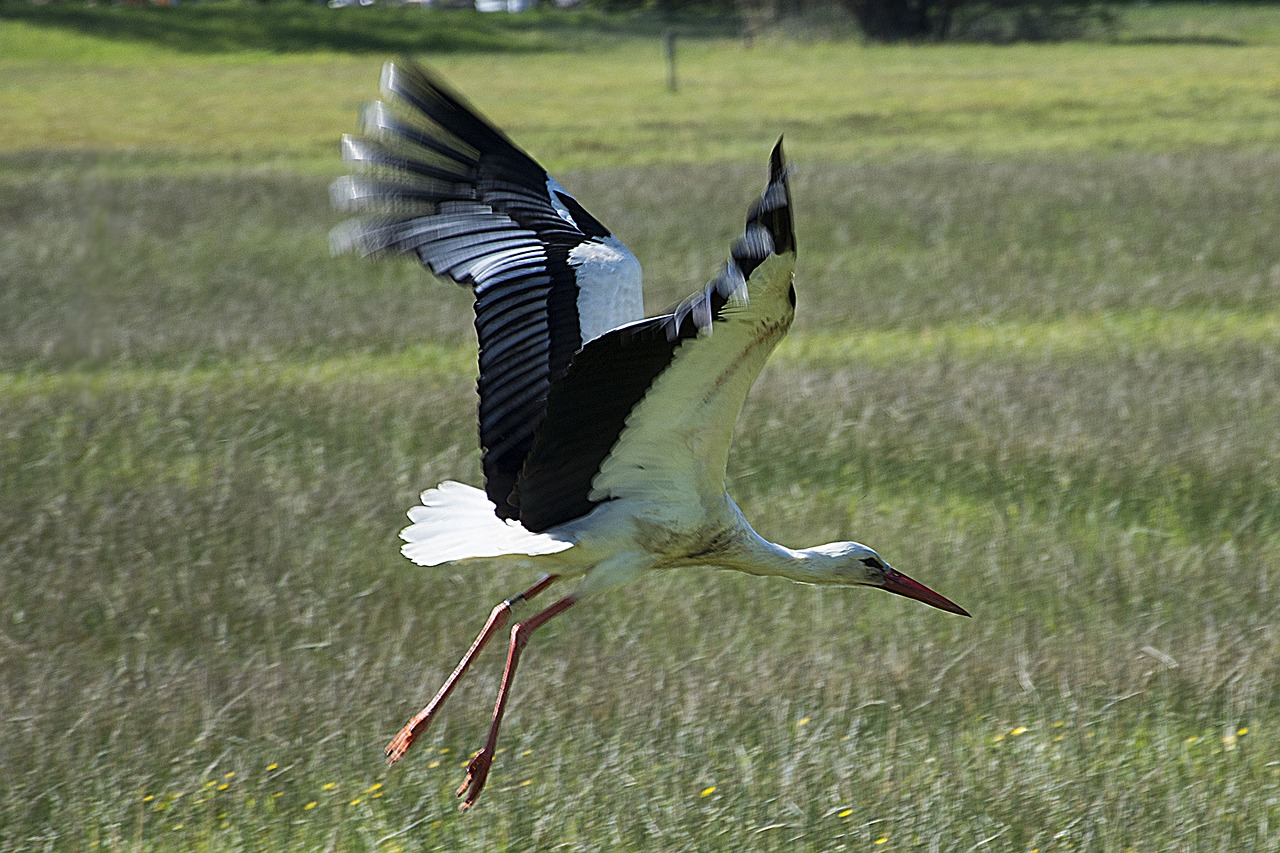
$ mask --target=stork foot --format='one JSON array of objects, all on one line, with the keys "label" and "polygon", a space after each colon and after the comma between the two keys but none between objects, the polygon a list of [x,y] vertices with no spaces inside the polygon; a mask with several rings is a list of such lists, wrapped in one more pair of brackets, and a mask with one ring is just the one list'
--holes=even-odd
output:
[{"label": "stork foot", "polygon": [[460,807],[461,811],[466,811],[474,805],[485,785],[493,757],[492,753],[487,748],[479,752],[471,761],[467,770],[467,775],[455,794],[460,797],[466,795]]},{"label": "stork foot", "polygon": [[420,730],[425,729],[425,725],[415,726],[412,722],[405,726],[387,746],[384,751],[388,765],[394,764],[408,751],[415,741]]}]

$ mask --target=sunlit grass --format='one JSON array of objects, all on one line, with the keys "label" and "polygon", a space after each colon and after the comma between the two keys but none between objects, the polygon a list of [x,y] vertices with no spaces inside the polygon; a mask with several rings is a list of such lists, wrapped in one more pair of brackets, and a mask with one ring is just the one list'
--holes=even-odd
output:
[{"label": "sunlit grass", "polygon": [[475,348],[463,345],[449,347],[421,343],[392,354],[353,353],[343,356],[304,361],[291,361],[231,358],[215,364],[180,367],[148,367],[108,365],[52,370],[27,369],[0,375],[0,395],[15,398],[47,394],[132,394],[162,391],[170,392],[261,391],[264,387],[297,389],[326,388],[344,384],[403,386],[427,376],[434,378],[450,377],[464,382],[474,370]]},{"label": "sunlit grass", "polygon": [[[0,153],[47,149],[90,152],[111,172],[197,172],[202,169],[276,168],[332,174],[337,134],[351,128],[357,105],[370,97],[382,57],[407,52],[420,52],[553,169],[758,159],[761,141],[785,133],[801,162],[871,160],[954,153],[1000,156],[1052,152],[1188,151],[1208,147],[1268,152],[1280,142],[1280,116],[1274,96],[1280,69],[1272,60],[1280,25],[1265,26],[1275,10],[1258,10],[1238,28],[1240,44],[1205,44],[1171,14],[1135,17],[1129,43],[1076,43],[1024,46],[866,46],[850,41],[806,43],[775,38],[747,50],[734,38],[692,38],[680,47],[680,90],[669,93],[657,33],[607,38],[599,47],[584,46],[555,18],[547,18],[538,51],[504,53],[430,49],[435,33],[457,29],[455,13],[401,8],[355,10],[394,38],[406,27],[421,26],[422,47],[390,46],[356,55],[333,48],[323,53],[206,50],[170,46],[163,34],[190,16],[197,23],[211,14],[194,5],[147,13],[105,8],[80,14],[120,20],[131,14],[155,17],[138,40],[89,37],[90,21],[66,31],[34,30],[27,23],[0,18],[0,96],[14,111],[38,117],[38,124],[10,122],[0,128]],[[310,30],[321,34],[349,19],[344,13],[312,8]],[[268,6],[251,12],[266,21],[299,13]],[[510,27],[511,48],[530,35]],[[470,27],[495,28],[492,18],[478,17]]]},{"label": "sunlit grass", "polygon": [[[961,367],[967,362],[1041,363],[1056,359],[1070,359],[1073,364],[1103,366],[1118,357],[1157,353],[1164,357],[1188,354],[1211,363],[1248,349],[1280,347],[1280,314],[1270,312],[1254,315],[1239,312],[1146,310],[1132,313],[1107,312],[1043,321],[983,323],[961,322],[909,330],[875,328],[859,332],[816,330],[785,339],[773,358],[792,369],[835,369],[852,364],[874,367],[931,367],[944,359]],[[34,395],[115,394],[262,389],[318,390],[352,384],[388,394],[427,377],[465,382],[474,371],[475,345],[471,342],[448,346],[422,342],[391,353],[358,352],[304,361],[230,357],[209,365],[153,368],[107,364],[69,369],[28,368],[0,375],[0,397],[15,399]]]},{"label": "sunlit grass", "polygon": [[[941,285],[899,274],[866,289],[868,302],[849,304],[849,275],[823,269],[864,243],[938,255],[937,245],[873,218],[877,233],[843,242],[844,203],[805,179],[816,262],[800,280],[802,322],[765,373],[745,412],[731,471],[733,492],[764,533],[791,544],[855,536],[974,611],[974,620],[945,620],[907,602],[717,574],[659,576],[553,627],[534,645],[483,811],[460,821],[451,794],[486,722],[495,672],[483,669],[460,689],[438,730],[392,772],[381,770],[381,745],[437,685],[491,605],[523,581],[515,572],[419,572],[400,565],[394,534],[417,490],[447,477],[477,481],[472,420],[472,353],[465,295],[402,267],[335,263],[344,281],[307,273],[285,281],[272,301],[270,252],[256,252],[243,287],[188,288],[142,324],[120,314],[130,347],[101,358],[42,358],[16,325],[2,381],[4,540],[8,549],[7,700],[26,709],[22,737],[4,739],[6,821],[31,837],[239,849],[378,843],[410,849],[485,849],[517,842],[826,850],[973,846],[1022,851],[1064,839],[1228,847],[1257,838],[1274,791],[1277,663],[1273,567],[1277,564],[1278,347],[1262,242],[1219,243],[1217,303],[1162,310],[1159,290],[1134,290],[1122,311],[1086,277],[1048,298],[1010,273],[1008,296],[1037,300],[1032,311],[927,307]],[[143,243],[182,181],[124,190],[99,234]],[[1018,266],[1023,256],[1003,243],[1005,209],[1026,203],[1026,172],[1000,195],[984,224],[948,238],[975,257],[989,240]],[[618,209],[652,171],[580,180],[606,209]],[[297,334],[296,304],[336,325],[345,316],[366,331],[315,342]],[[934,169],[883,172],[906,199],[939,193]],[[99,277],[103,304],[145,304],[142,280]],[[258,238],[288,254],[298,239],[261,200]],[[1171,262],[1142,248],[1165,240],[1156,232],[1126,251],[1173,281]],[[127,711],[67,720],[66,696]],[[198,219],[159,234],[180,260]],[[44,311],[37,289],[9,295],[29,321]],[[1107,244],[1086,236],[1073,247],[1089,269]],[[1234,215],[1228,206],[1195,215],[1188,199],[1181,222]],[[209,197],[238,210],[245,195],[233,186]],[[287,207],[319,181],[269,195]],[[871,204],[891,189],[861,174]],[[254,311],[234,307],[254,287],[264,296]],[[40,654],[46,637],[60,637],[58,657]],[[32,269],[17,267],[14,281],[39,281]],[[377,299],[413,313],[382,315]],[[904,321],[861,322],[868,312]],[[68,780],[49,793],[40,778]]]},{"label": "sunlit grass", "polygon": [[1211,361],[1242,349],[1280,347],[1280,312],[1258,314],[1209,310],[1160,311],[1153,308],[1137,312],[1108,312],[1064,317],[1051,321],[977,323],[961,322],[910,330],[874,329],[855,335],[831,331],[814,332],[788,340],[779,349],[778,358],[803,365],[835,367],[852,362],[880,366],[936,363],[939,359],[978,360],[1008,360],[1030,362],[1066,358],[1077,364],[1103,364],[1125,355],[1157,352],[1165,356],[1187,353]]}]

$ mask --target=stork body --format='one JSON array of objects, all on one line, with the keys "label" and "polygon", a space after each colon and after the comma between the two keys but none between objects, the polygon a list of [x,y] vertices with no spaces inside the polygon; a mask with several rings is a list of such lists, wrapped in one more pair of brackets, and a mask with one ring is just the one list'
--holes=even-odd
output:
[{"label": "stork body", "polygon": [[473,759],[459,793],[470,808],[484,786],[519,656],[534,629],[586,598],[631,582],[650,569],[713,567],[813,584],[874,586],[965,616],[964,609],[888,566],[874,550],[852,541],[795,550],[767,541],[755,532],[725,490],[725,470],[735,422],[754,379],[794,318],[795,243],[786,168],[780,141],[773,151],[767,188],[749,210],[746,227],[719,274],[669,313],[643,320],[639,265],[630,251],[525,153],[422,68],[402,62],[385,67],[382,102],[365,108],[362,135],[344,138],[344,156],[364,170],[333,185],[337,206],[373,214],[349,221],[333,233],[336,250],[413,253],[434,272],[474,288],[479,352],[480,433],[486,482],[484,491],[450,481],[424,492],[403,533],[405,556],[423,566],[501,558],[545,568],[545,574],[531,587],[496,606],[483,630],[436,696],[387,747],[389,761],[400,759],[430,722],[478,652],[507,622],[514,608],[561,580],[577,580],[572,592],[512,628],[507,660],[487,744]]}]

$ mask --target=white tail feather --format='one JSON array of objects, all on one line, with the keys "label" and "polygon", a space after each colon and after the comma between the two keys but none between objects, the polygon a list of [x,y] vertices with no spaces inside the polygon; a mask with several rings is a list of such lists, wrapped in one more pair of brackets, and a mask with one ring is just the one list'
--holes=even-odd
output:
[{"label": "white tail feather", "polygon": [[459,560],[516,555],[536,556],[561,552],[574,546],[574,542],[543,533],[532,533],[515,521],[497,518],[493,504],[482,490],[453,481],[447,481],[421,495],[422,505],[411,508],[407,514],[413,523],[401,531],[400,536],[407,543],[400,549],[403,555],[418,565],[433,566]]}]

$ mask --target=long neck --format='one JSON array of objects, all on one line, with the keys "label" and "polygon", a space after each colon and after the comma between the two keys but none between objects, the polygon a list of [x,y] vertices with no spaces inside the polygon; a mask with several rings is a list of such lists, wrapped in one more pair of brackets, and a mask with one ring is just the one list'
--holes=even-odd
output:
[{"label": "long neck", "polygon": [[736,539],[735,546],[718,561],[723,567],[758,576],[782,577],[801,583],[824,585],[848,583],[847,571],[844,567],[846,562],[818,548],[796,550],[772,542],[760,536],[738,511],[741,533]]},{"label": "long neck", "polygon": [[733,499],[726,495],[727,508],[737,529],[732,546],[718,555],[715,565],[764,578],[785,578],[803,584],[849,584],[849,572],[847,561],[828,552],[821,546],[796,550],[768,540],[754,530]]}]

